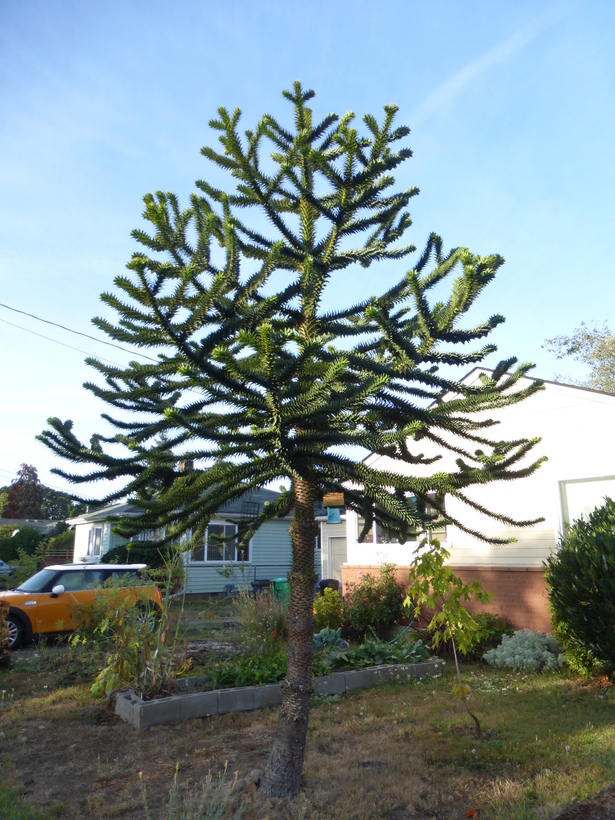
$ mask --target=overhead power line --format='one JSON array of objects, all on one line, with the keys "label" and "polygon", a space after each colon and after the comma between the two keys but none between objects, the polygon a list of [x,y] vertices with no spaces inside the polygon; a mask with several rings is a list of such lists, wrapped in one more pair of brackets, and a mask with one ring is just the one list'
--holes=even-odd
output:
[{"label": "overhead power line", "polygon": [[[53,489],[66,494],[67,495],[71,495],[70,491],[65,488],[58,487],[57,485],[41,482],[42,486],[48,488]],[[12,472],[3,468],[0,468],[0,473],[3,473],[10,477],[16,481],[18,476],[18,472]],[[4,480],[0,475],[0,481]]]},{"label": "overhead power line", "polygon": [[93,356],[107,363],[119,367],[123,366],[118,363],[101,357],[95,356],[87,351],[67,344],[48,336],[36,332],[28,328],[12,323],[5,319],[0,318],[0,322],[19,329],[41,338],[48,340],[65,347],[79,352],[89,356]]},{"label": "overhead power line", "polygon": [[[86,333],[78,331],[56,322],[51,321],[22,310],[15,308],[0,302],[0,307],[29,317],[41,322],[57,327],[66,331],[92,340],[98,343],[116,348],[132,355],[136,355],[154,362],[158,362],[158,360],[137,351],[130,350],[117,344],[107,341]],[[85,351],[75,348],[71,348],[87,354],[92,355]],[[52,341],[57,341],[51,337],[41,336]],[[18,325],[12,325],[23,330],[28,330]],[[71,347],[68,344],[63,346]],[[64,344],[59,341],[58,344]],[[11,324],[9,321],[5,323]]]}]

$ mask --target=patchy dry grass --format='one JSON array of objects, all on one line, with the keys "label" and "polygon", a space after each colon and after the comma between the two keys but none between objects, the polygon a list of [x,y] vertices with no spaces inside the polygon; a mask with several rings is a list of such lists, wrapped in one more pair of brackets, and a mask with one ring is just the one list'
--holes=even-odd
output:
[{"label": "patchy dry grass", "polygon": [[287,818],[361,820],[431,817],[443,820],[463,817],[475,807],[483,819],[551,818],[572,801],[589,797],[615,781],[615,690],[604,683],[587,684],[559,677],[508,673],[477,666],[465,669],[484,732],[479,740],[467,716],[451,695],[451,679],[358,692],[352,696],[315,699],[310,722],[304,784],[299,800],[293,807],[261,804],[251,773],[263,767],[275,728],[276,710],[217,717],[138,732],[115,718],[102,703],[89,698],[92,659],[67,651],[50,651],[34,659],[34,651],[15,654],[13,668],[0,673],[0,764],[4,788],[16,788],[26,804],[45,812],[47,817],[85,818],[98,817],[143,818],[143,784],[152,818],[164,817],[176,771],[178,792],[196,791],[210,771],[216,779],[227,761],[231,780],[238,771],[237,789],[228,805],[232,814],[241,799],[247,803],[243,818]]}]

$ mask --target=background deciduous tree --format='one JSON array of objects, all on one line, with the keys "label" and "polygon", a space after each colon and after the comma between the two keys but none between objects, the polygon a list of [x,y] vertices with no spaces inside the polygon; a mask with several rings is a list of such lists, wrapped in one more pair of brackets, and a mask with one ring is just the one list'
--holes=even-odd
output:
[{"label": "background deciduous tree", "polygon": [[595,326],[591,329],[583,322],[569,336],[563,335],[545,340],[544,347],[554,353],[558,359],[572,358],[590,367],[588,379],[581,381],[567,378],[560,375],[555,376],[557,381],[567,381],[611,393],[615,393],[615,338],[606,323],[601,327]]},{"label": "background deciduous tree", "polygon": [[[146,195],[144,216],[153,231],[132,233],[141,247],[128,264],[129,274],[115,278],[116,291],[101,296],[118,320],[95,319],[95,325],[115,340],[158,353],[155,361],[119,367],[88,359],[102,380],[85,386],[113,410],[110,435],[95,435],[88,446],[74,434],[71,422],[52,418],[41,439],[60,456],[91,471],[57,472],[75,483],[124,478],[123,486],[107,496],[108,501],[128,494],[142,516],[122,522],[123,534],[165,526],[168,540],[189,533],[188,547],[202,539],[209,520],[226,501],[252,489],[285,478],[291,488],[239,528],[238,539],[244,544],[267,519],[289,515],[293,549],[287,671],[277,731],[261,786],[264,794],[292,797],[298,793],[305,748],[312,683],[315,504],[327,492],[343,493],[344,504],[364,516],[366,533],[374,519],[396,531],[402,543],[413,530],[448,518],[443,500],[447,495],[484,512],[464,491],[473,485],[522,477],[538,466],[528,456],[534,440],[503,441],[492,435],[486,412],[521,401],[540,388],[540,383],[517,384],[530,367],[508,358],[477,386],[468,386],[451,375],[454,367],[478,364],[496,348],[481,341],[504,319],[498,315],[466,328],[460,321],[503,263],[501,256],[476,256],[463,247],[444,254],[441,239],[433,234],[415,261],[402,263],[416,248],[401,242],[412,221],[406,207],[418,189],[395,191],[393,173],[412,153],[402,142],[410,129],[394,125],[396,106],[386,106],[381,122],[367,114],[359,131],[352,113],[315,120],[308,102],[314,95],[297,84],[284,95],[293,108],[294,122],[286,127],[267,115],[241,137],[238,130],[240,112],[222,109],[210,125],[219,135],[221,149],[203,148],[204,156],[232,177],[228,191],[202,180],[184,210],[174,194]],[[377,295],[342,305],[327,303],[326,284],[343,271],[356,275],[382,262],[404,266]],[[361,460],[369,452],[392,456],[417,467],[436,466],[406,475],[382,471]],[[448,472],[422,453],[422,440],[454,453],[458,461]],[[174,466],[182,459],[191,461],[195,468],[181,474]],[[385,283],[393,270],[389,268],[372,279]]]},{"label": "background deciduous tree", "polygon": [[35,519],[43,517],[43,505],[44,491],[35,468],[31,465],[21,464],[18,476],[11,484],[8,490],[8,500],[3,512],[3,517],[9,519],[23,519],[30,518]]}]

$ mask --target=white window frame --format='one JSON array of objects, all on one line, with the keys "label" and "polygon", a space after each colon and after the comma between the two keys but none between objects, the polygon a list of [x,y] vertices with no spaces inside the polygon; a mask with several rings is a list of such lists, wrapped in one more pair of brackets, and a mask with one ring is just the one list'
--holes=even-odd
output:
[{"label": "white window frame", "polygon": [[94,557],[100,557],[102,546],[103,526],[92,526],[88,533],[88,539],[87,556]]},{"label": "white window frame", "polygon": [[[233,521],[216,519],[211,521],[207,529],[203,540],[203,544],[191,550],[189,556],[189,564],[202,566],[207,565],[215,565],[220,566],[231,563],[236,564],[247,565],[251,564],[252,550],[252,539],[247,546],[247,558],[243,561],[239,556],[241,551],[235,545],[234,557],[227,557],[212,559],[208,558],[208,542],[209,526],[224,526],[226,535],[226,527],[233,527],[236,535],[238,530],[237,523]],[[194,559],[194,551],[203,549],[203,559]]]}]

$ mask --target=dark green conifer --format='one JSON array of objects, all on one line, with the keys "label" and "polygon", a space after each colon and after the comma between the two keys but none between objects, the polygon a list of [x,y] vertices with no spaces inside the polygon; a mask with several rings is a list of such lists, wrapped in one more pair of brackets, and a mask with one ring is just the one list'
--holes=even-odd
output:
[{"label": "dark green conifer", "polygon": [[[383,120],[365,115],[363,130],[355,127],[353,113],[316,120],[307,104],[314,95],[297,84],[283,95],[294,108],[294,125],[287,128],[268,115],[242,137],[239,132],[240,112],[223,109],[209,125],[219,133],[221,149],[203,148],[203,155],[234,178],[228,191],[201,180],[186,210],[169,192],[146,196],[144,216],[153,229],[132,234],[141,246],[103,301],[118,314],[115,323],[97,318],[94,323],[114,340],[134,345],[157,358],[120,368],[88,359],[103,381],[85,386],[115,411],[105,417],[116,430],[111,436],[94,436],[89,447],[74,436],[70,423],[52,419],[40,438],[61,457],[93,469],[79,475],[57,470],[75,483],[124,477],[123,487],[106,500],[130,494],[143,515],[124,523],[124,533],[165,526],[171,538],[190,530],[193,544],[202,539],[209,520],[225,502],[250,489],[287,478],[291,488],[239,532],[244,542],[269,518],[290,514],[293,551],[287,675],[277,734],[262,785],[266,794],[293,797],[299,789],[307,729],[311,684],[315,525],[314,506],[326,492],[343,492],[345,505],[404,534],[430,521],[424,503],[429,498],[437,518],[444,516],[447,495],[482,510],[464,494],[469,486],[530,474],[538,464],[517,464],[535,442],[528,440],[503,442],[487,434],[488,423],[476,415],[521,401],[540,387],[535,381],[523,388],[516,382],[530,367],[507,359],[479,386],[469,387],[452,377],[453,367],[478,364],[496,348],[481,342],[503,318],[496,315],[476,327],[462,328],[459,322],[504,261],[497,255],[478,257],[463,247],[444,254],[440,238],[432,234],[416,262],[404,262],[416,249],[401,242],[412,221],[406,207],[418,189],[395,191],[393,173],[412,152],[402,144],[410,129],[393,125],[397,107],[385,106]],[[322,302],[328,281],[352,265],[375,268],[384,260],[398,261],[400,280],[380,294],[347,307]],[[456,469],[421,477],[380,471],[355,458],[357,450],[392,456],[413,465],[429,463],[416,443],[422,439],[446,448],[452,434],[459,443]],[[430,303],[430,293],[448,277],[452,279],[448,299]],[[181,473],[174,466],[180,458],[193,461],[194,470]]]}]

